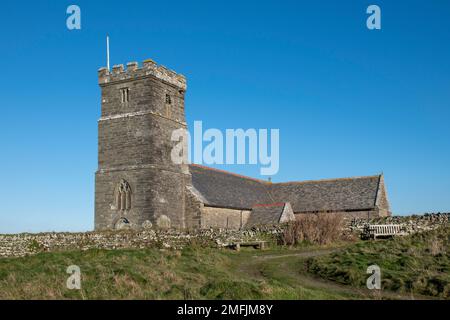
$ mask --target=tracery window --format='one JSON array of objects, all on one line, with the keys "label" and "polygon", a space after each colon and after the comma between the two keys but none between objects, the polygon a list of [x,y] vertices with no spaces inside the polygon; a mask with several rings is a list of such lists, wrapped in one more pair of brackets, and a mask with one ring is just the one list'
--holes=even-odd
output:
[{"label": "tracery window", "polygon": [[131,208],[131,199],[132,191],[130,186],[128,182],[122,179],[118,185],[116,192],[116,207],[118,211],[123,211],[132,209]]}]

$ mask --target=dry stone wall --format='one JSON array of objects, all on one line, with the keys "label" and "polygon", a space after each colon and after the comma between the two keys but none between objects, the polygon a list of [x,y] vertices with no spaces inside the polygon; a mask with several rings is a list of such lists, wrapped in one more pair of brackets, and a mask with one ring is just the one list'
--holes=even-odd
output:
[{"label": "dry stone wall", "polygon": [[187,246],[214,247],[223,247],[231,243],[240,242],[264,240],[275,240],[277,234],[282,230],[278,228],[268,229],[262,229],[244,230],[238,231],[219,229],[214,229],[200,230],[189,232],[182,232],[174,230],[149,230],[135,231],[131,230],[81,233],[52,233],[32,234],[0,235],[0,257],[21,257],[31,255],[42,252],[55,252],[76,250],[105,249],[109,250],[120,249],[137,249],[150,248],[173,249],[179,250]]},{"label": "dry stone wall", "polygon": [[[211,229],[185,231],[153,229],[136,231],[132,230],[77,233],[53,233],[31,234],[0,235],[0,258],[11,257],[21,257],[44,252],[54,252],[78,250],[103,249],[109,250],[120,249],[135,249],[154,248],[179,250],[187,246],[210,247],[221,248],[233,243],[266,240],[275,243],[279,242],[281,236],[284,231],[285,225],[277,225],[241,230]],[[409,234],[431,230],[448,225],[450,213],[439,213],[437,214],[427,214],[420,216],[374,218],[369,220],[365,219],[358,219],[348,220],[343,231],[343,235],[361,233],[365,224],[399,224],[403,226],[405,232]]]},{"label": "dry stone wall", "polygon": [[401,216],[379,217],[369,219],[354,219],[348,222],[348,231],[359,233],[363,232],[364,226],[368,223],[373,225],[380,224],[388,224],[401,225],[404,233],[409,234],[433,230],[449,224],[450,213],[427,213],[423,215]]}]

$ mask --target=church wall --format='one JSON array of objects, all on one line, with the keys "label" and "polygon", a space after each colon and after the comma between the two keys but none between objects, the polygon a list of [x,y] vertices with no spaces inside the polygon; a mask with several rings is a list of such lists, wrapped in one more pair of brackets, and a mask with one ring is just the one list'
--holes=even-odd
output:
[{"label": "church wall", "polygon": [[377,195],[376,208],[377,206],[379,214],[382,218],[383,217],[391,216],[390,206],[389,201],[387,196],[386,187],[384,181],[384,176],[381,176],[380,181],[379,187]]},{"label": "church wall", "polygon": [[204,207],[203,203],[196,196],[189,185],[191,183],[186,183],[187,187],[186,186],[185,207],[185,225],[187,229],[196,229],[201,227],[201,223],[202,211]]},{"label": "church wall", "polygon": [[98,128],[98,154],[99,170],[115,169],[126,166],[131,167],[150,164],[155,165],[176,171],[181,171],[181,166],[173,164],[171,160],[171,152],[176,143],[171,141],[171,136],[173,131],[180,128],[185,128],[185,126],[175,121],[168,119],[157,114],[141,114],[143,115],[125,116],[119,116],[115,118],[103,118],[99,121]]},{"label": "church wall", "polygon": [[[184,96],[186,87],[184,78],[156,65],[151,61],[146,61],[141,69],[134,63],[129,63],[126,71],[120,66],[114,66],[112,73],[103,68],[99,72],[99,81],[102,92],[102,111],[98,126],[98,169],[96,176],[95,229],[113,229],[118,219],[123,218],[129,220],[129,227],[140,228],[144,222],[149,221],[154,225],[158,225],[158,220],[162,215],[166,225],[169,217],[171,227],[184,228],[185,187],[190,177],[187,165],[179,165],[172,162],[171,153],[177,142],[171,141],[172,131],[186,127],[184,112]],[[117,198],[117,186],[123,179],[131,186],[131,207],[124,210],[116,206]]]},{"label": "church wall", "polygon": [[[334,212],[329,214],[334,214],[341,215],[346,219],[351,219],[355,218],[360,219],[364,219],[377,217],[379,216],[378,211],[374,210],[367,210],[365,211],[344,212],[346,211],[339,212]],[[312,213],[295,213],[295,215],[297,219],[301,219],[302,216],[310,214],[314,214]]]},{"label": "church wall", "polygon": [[[95,230],[114,229],[118,219],[125,218],[130,222],[132,228],[140,228],[145,221],[150,221],[154,226],[157,222],[157,219],[163,215],[167,216],[170,220],[173,227],[184,228],[184,183],[185,175],[178,173],[158,169],[147,168],[143,169],[110,171],[96,174],[96,195],[95,208],[96,212],[95,225]],[[129,184],[131,188],[131,210],[117,211],[116,194],[117,186],[122,179],[126,180]]]},{"label": "church wall", "polygon": [[240,210],[234,209],[222,208],[208,207],[206,206],[202,208],[201,214],[202,212],[201,224],[202,228],[225,228],[237,230],[243,227],[247,222],[250,216],[251,210]]},{"label": "church wall", "polygon": [[292,221],[294,221],[296,218],[291,205],[290,203],[286,203],[282,214],[280,218],[280,223],[286,223]]}]

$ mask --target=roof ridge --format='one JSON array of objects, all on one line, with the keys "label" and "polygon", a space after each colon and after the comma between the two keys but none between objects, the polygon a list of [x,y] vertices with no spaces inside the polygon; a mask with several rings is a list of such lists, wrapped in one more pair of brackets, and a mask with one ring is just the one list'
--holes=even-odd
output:
[{"label": "roof ridge", "polygon": [[315,180],[294,181],[286,182],[274,183],[274,185],[296,184],[301,184],[317,182],[325,182],[342,181],[346,181],[359,179],[378,178],[382,175],[371,175],[369,176],[356,176],[352,177],[336,178],[321,179]]},{"label": "roof ridge", "polygon": [[[208,170],[226,174],[241,178],[255,181],[269,186],[272,185],[298,184],[318,182],[322,182],[345,181],[358,179],[379,178],[384,174],[380,174],[365,176],[358,176],[339,178],[330,178],[313,180],[293,181],[282,182],[276,183],[267,181],[260,179],[247,176],[220,169],[210,167],[194,163],[189,165],[190,166],[201,168]],[[267,194],[272,198],[269,189]]]},{"label": "roof ridge", "polygon": [[203,165],[195,164],[191,164],[188,166],[191,166],[205,169],[234,176],[237,177],[246,179],[265,184],[271,184],[273,183],[264,180],[251,177],[239,174],[224,170],[215,168],[209,167]]}]

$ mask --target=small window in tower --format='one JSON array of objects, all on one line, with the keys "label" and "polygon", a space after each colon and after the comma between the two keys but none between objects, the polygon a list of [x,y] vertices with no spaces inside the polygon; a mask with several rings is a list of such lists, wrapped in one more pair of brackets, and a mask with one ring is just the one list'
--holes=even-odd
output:
[{"label": "small window in tower", "polygon": [[121,101],[122,103],[126,103],[129,102],[129,88],[122,88],[121,91]]},{"label": "small window in tower", "polygon": [[172,104],[171,97],[169,94],[166,94],[166,104]]},{"label": "small window in tower", "polygon": [[167,118],[171,118],[172,116],[171,106],[170,104],[166,104],[166,108],[165,113],[166,111],[166,116]]}]

